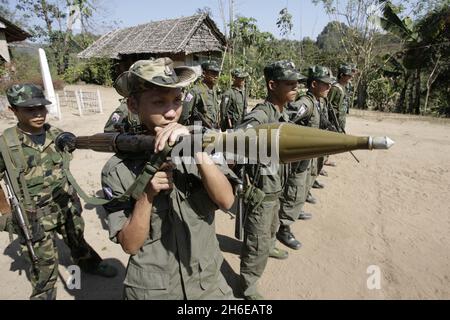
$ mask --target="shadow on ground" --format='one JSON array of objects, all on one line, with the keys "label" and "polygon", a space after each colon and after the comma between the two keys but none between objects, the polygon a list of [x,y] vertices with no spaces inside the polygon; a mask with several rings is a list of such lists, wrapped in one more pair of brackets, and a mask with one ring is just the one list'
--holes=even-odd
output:
[{"label": "shadow on ground", "polygon": [[[68,278],[68,274],[64,277],[59,273],[59,279],[62,283],[67,293],[74,297],[75,300],[113,300],[122,299],[123,293],[123,282],[126,270],[125,266],[117,259],[103,259],[118,270],[117,276],[113,278],[106,278],[81,272],[81,284],[80,289],[74,289],[72,290],[68,288],[64,278]],[[12,260],[10,267],[10,271],[16,272],[17,271],[21,274],[25,272],[29,281],[30,277],[29,272],[29,264],[25,258],[19,255],[20,244],[17,238],[4,250],[4,254],[9,256]],[[58,250],[60,266],[66,267],[73,265],[69,250],[62,239],[57,238],[56,243]],[[23,299],[29,298],[24,296]],[[31,286],[30,293],[31,295]]]}]

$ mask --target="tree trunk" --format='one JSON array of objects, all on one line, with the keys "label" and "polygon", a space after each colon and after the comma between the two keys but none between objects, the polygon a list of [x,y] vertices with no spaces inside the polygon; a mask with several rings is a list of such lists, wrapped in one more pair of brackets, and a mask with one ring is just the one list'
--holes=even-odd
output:
[{"label": "tree trunk", "polygon": [[407,89],[408,85],[408,81],[410,77],[410,74],[407,70],[404,75],[404,83],[401,91],[400,96],[396,104],[395,108],[395,112],[400,113],[405,113],[406,109],[406,103],[405,105]]},{"label": "tree trunk", "polygon": [[356,104],[358,109],[367,109],[367,83],[366,79],[361,79],[358,85],[357,92],[357,100]]},{"label": "tree trunk", "polygon": [[407,108],[407,112],[405,113],[411,114],[413,113],[414,107],[414,75],[412,75],[412,82],[411,80],[408,84],[408,95]]},{"label": "tree trunk", "polygon": [[415,91],[414,110],[414,114],[418,115],[420,114],[420,110],[421,86],[421,70],[420,68],[416,70],[415,87]]}]

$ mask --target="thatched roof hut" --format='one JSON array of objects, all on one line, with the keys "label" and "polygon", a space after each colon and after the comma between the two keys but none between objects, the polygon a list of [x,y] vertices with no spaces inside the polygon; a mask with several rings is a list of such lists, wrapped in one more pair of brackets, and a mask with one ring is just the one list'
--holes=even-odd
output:
[{"label": "thatched roof hut", "polygon": [[226,46],[226,41],[225,37],[217,27],[214,21],[206,14],[202,14],[182,18],[158,21],[118,30],[112,31],[104,35],[85,50],[78,54],[78,57],[86,59],[97,57],[104,57],[119,60],[121,65],[121,70],[126,70],[135,61],[141,59],[147,59],[152,57],[170,56],[174,61],[178,61],[188,65],[197,65],[212,56],[220,57]]},{"label": "thatched roof hut", "polygon": [[10,42],[23,41],[31,36],[31,35],[14,24],[8,20],[0,16],[0,61],[10,62],[10,56],[8,48],[8,43]]}]

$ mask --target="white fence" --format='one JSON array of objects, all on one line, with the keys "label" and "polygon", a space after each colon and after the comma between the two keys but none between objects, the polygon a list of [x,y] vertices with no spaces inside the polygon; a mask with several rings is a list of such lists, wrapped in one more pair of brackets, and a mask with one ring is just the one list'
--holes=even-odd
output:
[{"label": "white fence", "polygon": [[94,113],[103,113],[102,103],[101,96],[99,90],[93,91],[84,91],[79,89],[74,91],[72,90],[66,90],[61,94],[57,94],[56,96],[59,107],[59,112],[60,114],[62,109],[69,109],[70,112],[77,114],[81,116]]}]

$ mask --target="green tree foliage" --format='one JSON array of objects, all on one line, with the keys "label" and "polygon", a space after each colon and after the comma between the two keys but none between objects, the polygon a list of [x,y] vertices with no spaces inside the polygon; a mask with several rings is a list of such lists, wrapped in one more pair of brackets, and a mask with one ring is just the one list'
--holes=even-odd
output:
[{"label": "green tree foliage", "polygon": [[23,12],[24,17],[33,19],[34,25],[30,26],[29,31],[33,36],[36,41],[48,43],[51,54],[59,75],[62,75],[69,65],[70,56],[73,51],[79,49],[74,41],[73,29],[73,25],[78,18],[82,22],[92,17],[94,8],[88,0],[67,0],[63,2],[55,0],[22,0],[16,5],[17,9]]},{"label": "green tree foliage", "polygon": [[280,31],[281,36],[284,37],[289,37],[292,31],[293,25],[292,19],[293,19],[291,14],[289,13],[287,8],[283,8],[279,13],[279,16],[277,21],[276,24]]},{"label": "green tree foliage", "polygon": [[112,76],[114,68],[114,65],[111,59],[103,58],[93,58],[86,61],[81,61],[76,64],[72,64],[66,71],[63,77],[66,82],[70,83],[74,83],[82,81],[88,83],[111,86],[113,82]]},{"label": "green tree foliage", "polygon": [[320,50],[331,52],[340,52],[345,53],[345,49],[343,41],[346,38],[345,35],[348,35],[348,27],[343,23],[338,22],[334,21],[328,23],[323,30],[317,37],[317,45]]},{"label": "green tree foliage", "polygon": [[[445,78],[439,75],[449,71],[450,60],[449,56],[450,50],[450,22],[448,18],[450,14],[450,8],[448,3],[438,7],[424,16],[414,23],[409,17],[401,18],[398,14],[395,6],[389,1],[379,1],[384,3],[383,15],[379,20],[384,29],[398,37],[402,44],[400,50],[396,53],[396,57],[388,60],[390,68],[387,72],[396,72],[402,75],[400,79],[400,94],[397,104],[396,111],[406,113],[425,114],[429,112],[443,114],[448,116],[449,110],[449,102],[441,97],[446,97],[449,85]],[[433,107],[429,109],[430,99],[433,103]],[[437,80],[440,86],[434,86]]]}]

